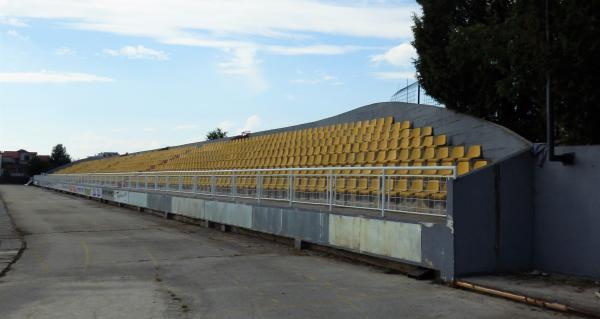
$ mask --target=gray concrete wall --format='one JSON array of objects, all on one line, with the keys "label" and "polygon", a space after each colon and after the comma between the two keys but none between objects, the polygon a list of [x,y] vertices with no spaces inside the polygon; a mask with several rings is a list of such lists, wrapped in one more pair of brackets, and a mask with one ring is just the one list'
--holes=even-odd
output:
[{"label": "gray concrete wall", "polygon": [[530,152],[524,151],[499,163],[494,164],[474,173],[459,178],[452,184],[452,207],[454,228],[455,276],[461,276],[472,274],[501,273],[531,270],[533,250],[533,178],[531,170],[533,159]]},{"label": "gray concrete wall", "polygon": [[600,145],[593,146],[573,146],[556,148],[556,153],[575,152],[575,165],[565,166],[557,162],[541,161],[543,166],[539,165],[540,161],[536,161],[534,172],[534,182],[536,190],[534,195],[535,209],[535,238],[534,261],[537,268],[544,271],[578,275],[600,279]]},{"label": "gray concrete wall", "polygon": [[144,193],[125,190],[56,184],[36,181],[37,185],[88,196],[95,195],[106,200],[213,222],[240,227],[252,230],[329,246],[350,251],[421,266],[439,271],[442,279],[452,281],[452,226],[445,223],[424,222],[373,217],[292,207],[276,207],[261,203],[226,202],[204,197],[197,198],[190,194],[157,193],[153,192]]}]

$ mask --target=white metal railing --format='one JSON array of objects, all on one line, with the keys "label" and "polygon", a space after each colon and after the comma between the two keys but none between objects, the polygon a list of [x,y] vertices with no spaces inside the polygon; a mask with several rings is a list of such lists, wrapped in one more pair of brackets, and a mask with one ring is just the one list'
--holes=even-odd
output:
[{"label": "white metal railing", "polygon": [[456,166],[399,166],[397,167],[334,167],[232,170],[143,172],[115,173],[58,174],[34,176],[34,180],[38,185],[50,187],[57,184],[132,190],[196,194],[217,198],[222,197],[260,200],[285,201],[291,205],[297,203],[327,206],[330,210],[334,207],[342,207],[377,210],[385,217],[386,211],[439,216],[446,216],[447,183],[457,176]]}]

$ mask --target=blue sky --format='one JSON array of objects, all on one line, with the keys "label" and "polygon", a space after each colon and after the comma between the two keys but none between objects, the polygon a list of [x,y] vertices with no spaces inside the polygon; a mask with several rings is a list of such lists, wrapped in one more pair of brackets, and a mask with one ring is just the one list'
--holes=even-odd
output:
[{"label": "blue sky", "polygon": [[234,134],[242,130],[258,131],[311,121],[341,113],[366,104],[388,100],[396,90],[415,76],[411,60],[416,55],[411,45],[411,15],[420,10],[414,1],[308,1],[290,0],[220,1],[74,0],[0,0],[0,150],[26,149],[47,154],[56,143],[63,143],[76,159],[104,151],[130,152],[203,140],[206,132],[219,126]]}]

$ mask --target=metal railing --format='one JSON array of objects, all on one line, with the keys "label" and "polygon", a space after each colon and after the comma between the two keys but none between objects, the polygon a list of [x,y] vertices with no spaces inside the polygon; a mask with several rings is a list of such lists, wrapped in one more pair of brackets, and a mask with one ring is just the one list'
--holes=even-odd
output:
[{"label": "metal railing", "polygon": [[145,191],[182,193],[202,195],[217,198],[223,197],[255,200],[259,202],[265,200],[289,202],[289,206],[295,203],[327,206],[330,211],[333,207],[344,207],[360,209],[378,210],[384,217],[387,211],[439,216],[446,216],[447,183],[457,176],[456,166],[401,166],[399,167],[335,167],[233,170],[149,172],[117,173],[63,174],[39,175],[34,178],[36,184],[52,188],[55,185],[69,185]]},{"label": "metal railing", "polygon": [[429,96],[421,86],[419,82],[414,82],[410,84],[407,83],[406,87],[400,89],[391,97],[391,101],[398,102],[403,102],[410,103],[431,105],[438,106],[444,106],[432,97]]}]

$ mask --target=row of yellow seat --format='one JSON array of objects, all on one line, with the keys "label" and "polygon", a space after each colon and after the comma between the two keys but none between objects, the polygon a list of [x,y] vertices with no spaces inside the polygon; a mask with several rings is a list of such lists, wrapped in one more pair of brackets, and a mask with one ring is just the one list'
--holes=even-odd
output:
[{"label": "row of yellow seat", "polygon": [[[449,146],[447,135],[434,135],[432,126],[413,128],[409,121],[394,122],[392,117],[383,118],[324,126],[220,141],[194,146],[147,152],[124,156],[88,161],[70,166],[59,173],[67,173],[198,170],[248,169],[261,168],[320,167],[335,166],[417,166],[458,165],[460,174],[486,165],[487,161],[482,159],[482,150],[480,145],[464,146]],[[446,170],[428,170],[428,173],[447,175]],[[409,173],[420,174],[418,169]]]}]

